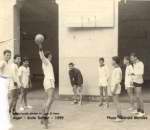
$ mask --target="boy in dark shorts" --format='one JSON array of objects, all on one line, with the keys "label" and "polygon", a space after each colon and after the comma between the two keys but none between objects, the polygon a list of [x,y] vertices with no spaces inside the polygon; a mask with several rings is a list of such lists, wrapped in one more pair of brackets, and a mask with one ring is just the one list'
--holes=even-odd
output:
[{"label": "boy in dark shorts", "polygon": [[69,63],[69,75],[71,84],[73,88],[74,98],[73,104],[78,104],[78,102],[81,106],[82,102],[82,93],[83,81],[83,77],[79,69],[78,69],[74,67],[74,63]]},{"label": "boy in dark shorts", "polygon": [[144,110],[144,105],[142,95],[142,87],[144,82],[143,78],[144,72],[144,66],[143,62],[139,60],[138,56],[134,53],[133,53],[130,55],[130,59],[133,65],[133,84],[135,88],[136,97],[137,103],[137,110],[132,112],[133,114],[137,114],[138,117],[143,117],[145,115]]}]

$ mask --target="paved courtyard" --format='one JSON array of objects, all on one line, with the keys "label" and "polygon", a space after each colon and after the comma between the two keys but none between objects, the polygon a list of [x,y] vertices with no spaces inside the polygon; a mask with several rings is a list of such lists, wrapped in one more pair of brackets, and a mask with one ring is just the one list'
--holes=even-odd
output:
[{"label": "paved courtyard", "polygon": [[[50,119],[49,130],[85,130],[83,129],[90,130],[150,130],[150,116],[149,118],[150,112],[150,103],[145,103],[145,110],[147,115],[146,118],[148,119],[126,119],[122,122],[118,123],[110,119],[107,119],[107,116],[115,116],[115,111],[114,106],[111,102],[109,108],[106,108],[105,104],[102,108],[98,107],[98,102],[84,102],[82,106],[77,105],[73,105],[72,106],[71,101],[64,101],[56,100],[53,105],[51,111],[50,115]],[[13,126],[14,126],[12,130],[43,130],[42,126],[40,124],[40,120],[37,118],[41,115],[40,114],[44,100],[42,99],[31,98],[30,97],[29,102],[33,107],[33,109],[24,111],[22,114],[27,113],[25,116],[24,114],[22,119],[19,119],[13,119],[12,122]],[[121,103],[123,116],[130,117],[131,115],[128,110],[129,104],[124,102],[125,103]],[[18,114],[18,118],[21,116],[19,115]],[[44,95],[42,92],[41,95],[43,94],[44,97]],[[31,119],[26,119],[29,118]]]}]

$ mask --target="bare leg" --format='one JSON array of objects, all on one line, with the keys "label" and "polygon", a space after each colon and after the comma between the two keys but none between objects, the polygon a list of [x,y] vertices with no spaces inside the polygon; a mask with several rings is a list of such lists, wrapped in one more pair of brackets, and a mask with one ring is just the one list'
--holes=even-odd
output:
[{"label": "bare leg", "polygon": [[21,91],[21,98],[20,102],[22,107],[24,107],[24,88],[22,86]]},{"label": "bare leg", "polygon": [[49,111],[54,100],[54,90],[56,89],[53,88],[51,88],[47,90],[47,99],[44,110],[43,111],[43,120],[41,121],[45,121],[40,123],[44,123],[46,129],[47,127],[48,129],[48,117]]},{"label": "bare leg", "polygon": [[109,100],[108,96],[107,87],[102,88],[104,89],[105,97],[106,103],[107,105],[107,109],[109,106]]},{"label": "bare leg", "polygon": [[14,101],[14,90],[11,90],[10,95],[9,110],[9,113],[12,114],[12,112]]},{"label": "bare leg", "polygon": [[13,106],[12,111],[13,109],[13,113],[16,113],[16,107],[18,99],[18,94],[19,96],[18,89],[16,89],[15,92],[15,96]]},{"label": "bare leg", "polygon": [[78,99],[77,88],[77,86],[75,84],[73,87],[74,99],[74,103],[77,103]]},{"label": "bare leg", "polygon": [[23,96],[24,100],[24,106],[27,106],[27,88],[25,88],[24,91],[24,98]]},{"label": "bare leg", "polygon": [[135,90],[137,101],[137,111],[143,113],[144,113],[144,106],[142,92],[142,87],[136,87]]},{"label": "bare leg", "polygon": [[135,109],[134,108],[134,101],[133,88],[128,88],[127,91],[130,101],[131,108]]},{"label": "bare leg", "polygon": [[82,89],[83,89],[82,85],[78,87],[78,91],[79,101],[80,106],[82,103]]},{"label": "bare leg", "polygon": [[103,104],[103,87],[99,87],[100,93],[100,101],[99,106],[102,106]]},{"label": "bare leg", "polygon": [[119,101],[119,95],[115,94],[117,95],[113,95],[113,101],[117,111],[117,116],[118,118],[122,117],[120,104]]}]

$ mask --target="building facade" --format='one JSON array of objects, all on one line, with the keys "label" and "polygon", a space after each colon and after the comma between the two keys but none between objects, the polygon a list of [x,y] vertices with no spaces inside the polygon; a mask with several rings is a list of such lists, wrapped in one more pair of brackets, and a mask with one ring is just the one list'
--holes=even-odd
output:
[{"label": "building facade", "polygon": [[[74,62],[76,66],[80,69],[83,75],[84,81],[84,95],[98,95],[98,61],[99,57],[104,57],[108,66],[111,66],[111,57],[117,55],[118,55],[118,0],[74,0],[59,0],[57,1],[59,12],[59,30],[58,28],[59,36],[59,95],[68,95],[72,94],[72,88],[69,80],[68,71],[68,62]],[[13,0],[1,0],[3,4],[0,4],[1,8],[0,21],[0,28],[3,28],[0,32],[0,37],[1,41],[0,46],[1,52],[7,48],[11,49],[13,53],[20,53],[20,22],[19,11],[21,6],[20,2]]]}]

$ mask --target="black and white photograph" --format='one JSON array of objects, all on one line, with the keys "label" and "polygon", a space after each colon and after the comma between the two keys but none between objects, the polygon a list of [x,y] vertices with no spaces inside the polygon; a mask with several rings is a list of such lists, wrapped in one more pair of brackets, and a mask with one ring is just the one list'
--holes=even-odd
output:
[{"label": "black and white photograph", "polygon": [[150,130],[150,115],[150,0],[0,0],[0,130]]}]

